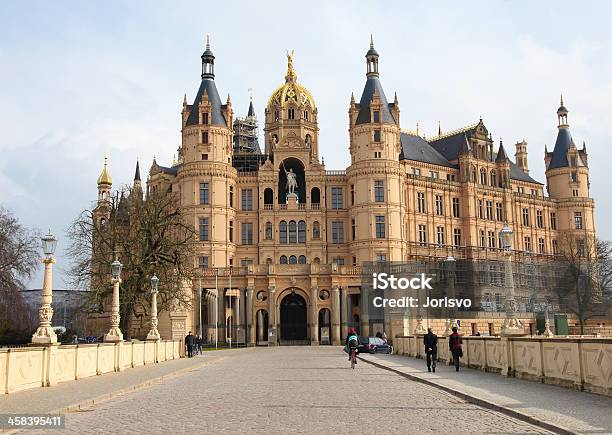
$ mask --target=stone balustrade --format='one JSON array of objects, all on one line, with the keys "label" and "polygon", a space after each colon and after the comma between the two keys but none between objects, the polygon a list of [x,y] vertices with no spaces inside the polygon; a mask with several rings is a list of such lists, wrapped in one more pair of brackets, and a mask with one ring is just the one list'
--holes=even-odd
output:
[{"label": "stone balustrade", "polygon": [[[464,336],[463,341],[463,352],[462,365],[480,370],[499,373],[506,376],[511,376],[612,396],[612,338],[564,337],[545,338],[541,337],[512,337]],[[417,336],[397,336],[393,341],[394,353],[420,358],[425,358],[423,339]],[[447,337],[438,336],[438,360],[450,363],[451,358],[448,347]]]},{"label": "stone balustrade", "polygon": [[179,358],[181,353],[181,341],[130,341],[115,343],[82,344],[74,345],[62,345],[0,349],[0,393],[11,393],[31,388],[51,386],[61,382],[80,379],[101,374],[123,370],[148,364],[152,364]]}]

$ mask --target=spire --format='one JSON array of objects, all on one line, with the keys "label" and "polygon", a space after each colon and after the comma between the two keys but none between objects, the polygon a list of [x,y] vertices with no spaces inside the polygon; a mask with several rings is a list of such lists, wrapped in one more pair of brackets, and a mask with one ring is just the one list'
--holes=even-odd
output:
[{"label": "spire", "polygon": [[355,102],[355,99],[354,94],[355,93],[351,92],[351,99],[350,103],[352,106]]},{"label": "spire", "polygon": [[583,146],[582,150],[585,154],[587,150],[586,149],[586,144],[584,140],[583,141]]},{"label": "spire", "polygon": [[202,79],[214,79],[214,61],[215,57],[212,52],[210,48],[210,40],[209,35],[207,35],[206,44],[206,48],[204,52],[201,57],[202,61],[202,73],[201,75]]},{"label": "spire", "polygon": [[187,102],[186,93],[184,95],[183,104],[185,107],[188,103]]},{"label": "spire", "polygon": [[253,98],[251,94],[250,97],[248,112],[247,115],[249,117],[254,117],[255,115],[255,113],[253,103]]},{"label": "spire", "polygon": [[141,181],[140,171],[139,166],[139,162],[137,158],[136,168],[135,172],[134,181]]},{"label": "spire", "polygon": [[105,155],[104,160],[104,164],[103,169],[100,175],[97,180],[97,182],[98,186],[105,185],[111,186],[112,184],[112,178],[108,170],[108,159]]},{"label": "spire", "polygon": [[373,35],[371,32],[370,49],[374,49]]},{"label": "spire", "polygon": [[441,126],[441,122],[439,120],[438,123],[438,136],[441,136],[442,134]]},{"label": "spire", "polygon": [[567,117],[568,113],[568,109],[564,106],[563,97],[561,94],[560,101],[560,106],[557,111],[558,121],[558,127],[567,127],[569,126]]},{"label": "spire", "polygon": [[503,146],[503,142],[500,138],[500,144],[498,152],[496,158],[495,162],[498,163],[504,163],[509,160],[508,159],[505,150]]}]

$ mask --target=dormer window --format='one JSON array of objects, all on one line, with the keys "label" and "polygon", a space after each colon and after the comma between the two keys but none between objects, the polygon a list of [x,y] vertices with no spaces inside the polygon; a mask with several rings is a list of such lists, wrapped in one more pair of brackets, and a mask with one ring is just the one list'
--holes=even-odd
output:
[{"label": "dormer window", "polygon": [[209,114],[206,112],[202,114],[202,124],[207,125],[209,124]]},{"label": "dormer window", "polygon": [[574,167],[577,166],[577,161],[576,156],[571,156],[570,161],[570,166]]},{"label": "dormer window", "polygon": [[380,122],[380,112],[378,111],[374,111],[373,114],[373,122],[378,123]]}]

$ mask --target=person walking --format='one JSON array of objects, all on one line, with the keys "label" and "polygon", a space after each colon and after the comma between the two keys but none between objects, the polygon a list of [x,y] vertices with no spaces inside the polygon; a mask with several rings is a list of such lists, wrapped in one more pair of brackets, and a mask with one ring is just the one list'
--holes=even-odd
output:
[{"label": "person walking", "polygon": [[195,339],[196,338],[192,335],[192,331],[189,331],[188,335],[185,338],[185,342],[187,349],[188,358],[192,358],[193,356],[193,350]]},{"label": "person walking", "polygon": [[437,343],[438,339],[437,335],[433,332],[432,328],[428,328],[428,332],[423,339],[426,356],[426,362],[429,373],[433,371],[435,373],[437,357]]},{"label": "person walking", "polygon": [[457,372],[459,371],[460,359],[463,355],[462,348],[462,337],[458,334],[458,330],[457,326],[452,328],[452,333],[449,337],[449,349],[453,357],[453,361]]}]

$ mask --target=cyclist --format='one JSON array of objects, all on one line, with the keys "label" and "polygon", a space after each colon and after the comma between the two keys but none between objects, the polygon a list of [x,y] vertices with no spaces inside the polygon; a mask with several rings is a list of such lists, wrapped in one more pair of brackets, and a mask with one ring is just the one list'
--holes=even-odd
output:
[{"label": "cyclist", "polygon": [[351,359],[353,351],[357,352],[356,351],[358,347],[359,343],[355,328],[351,328],[345,342],[348,350],[349,356],[349,362]]}]

